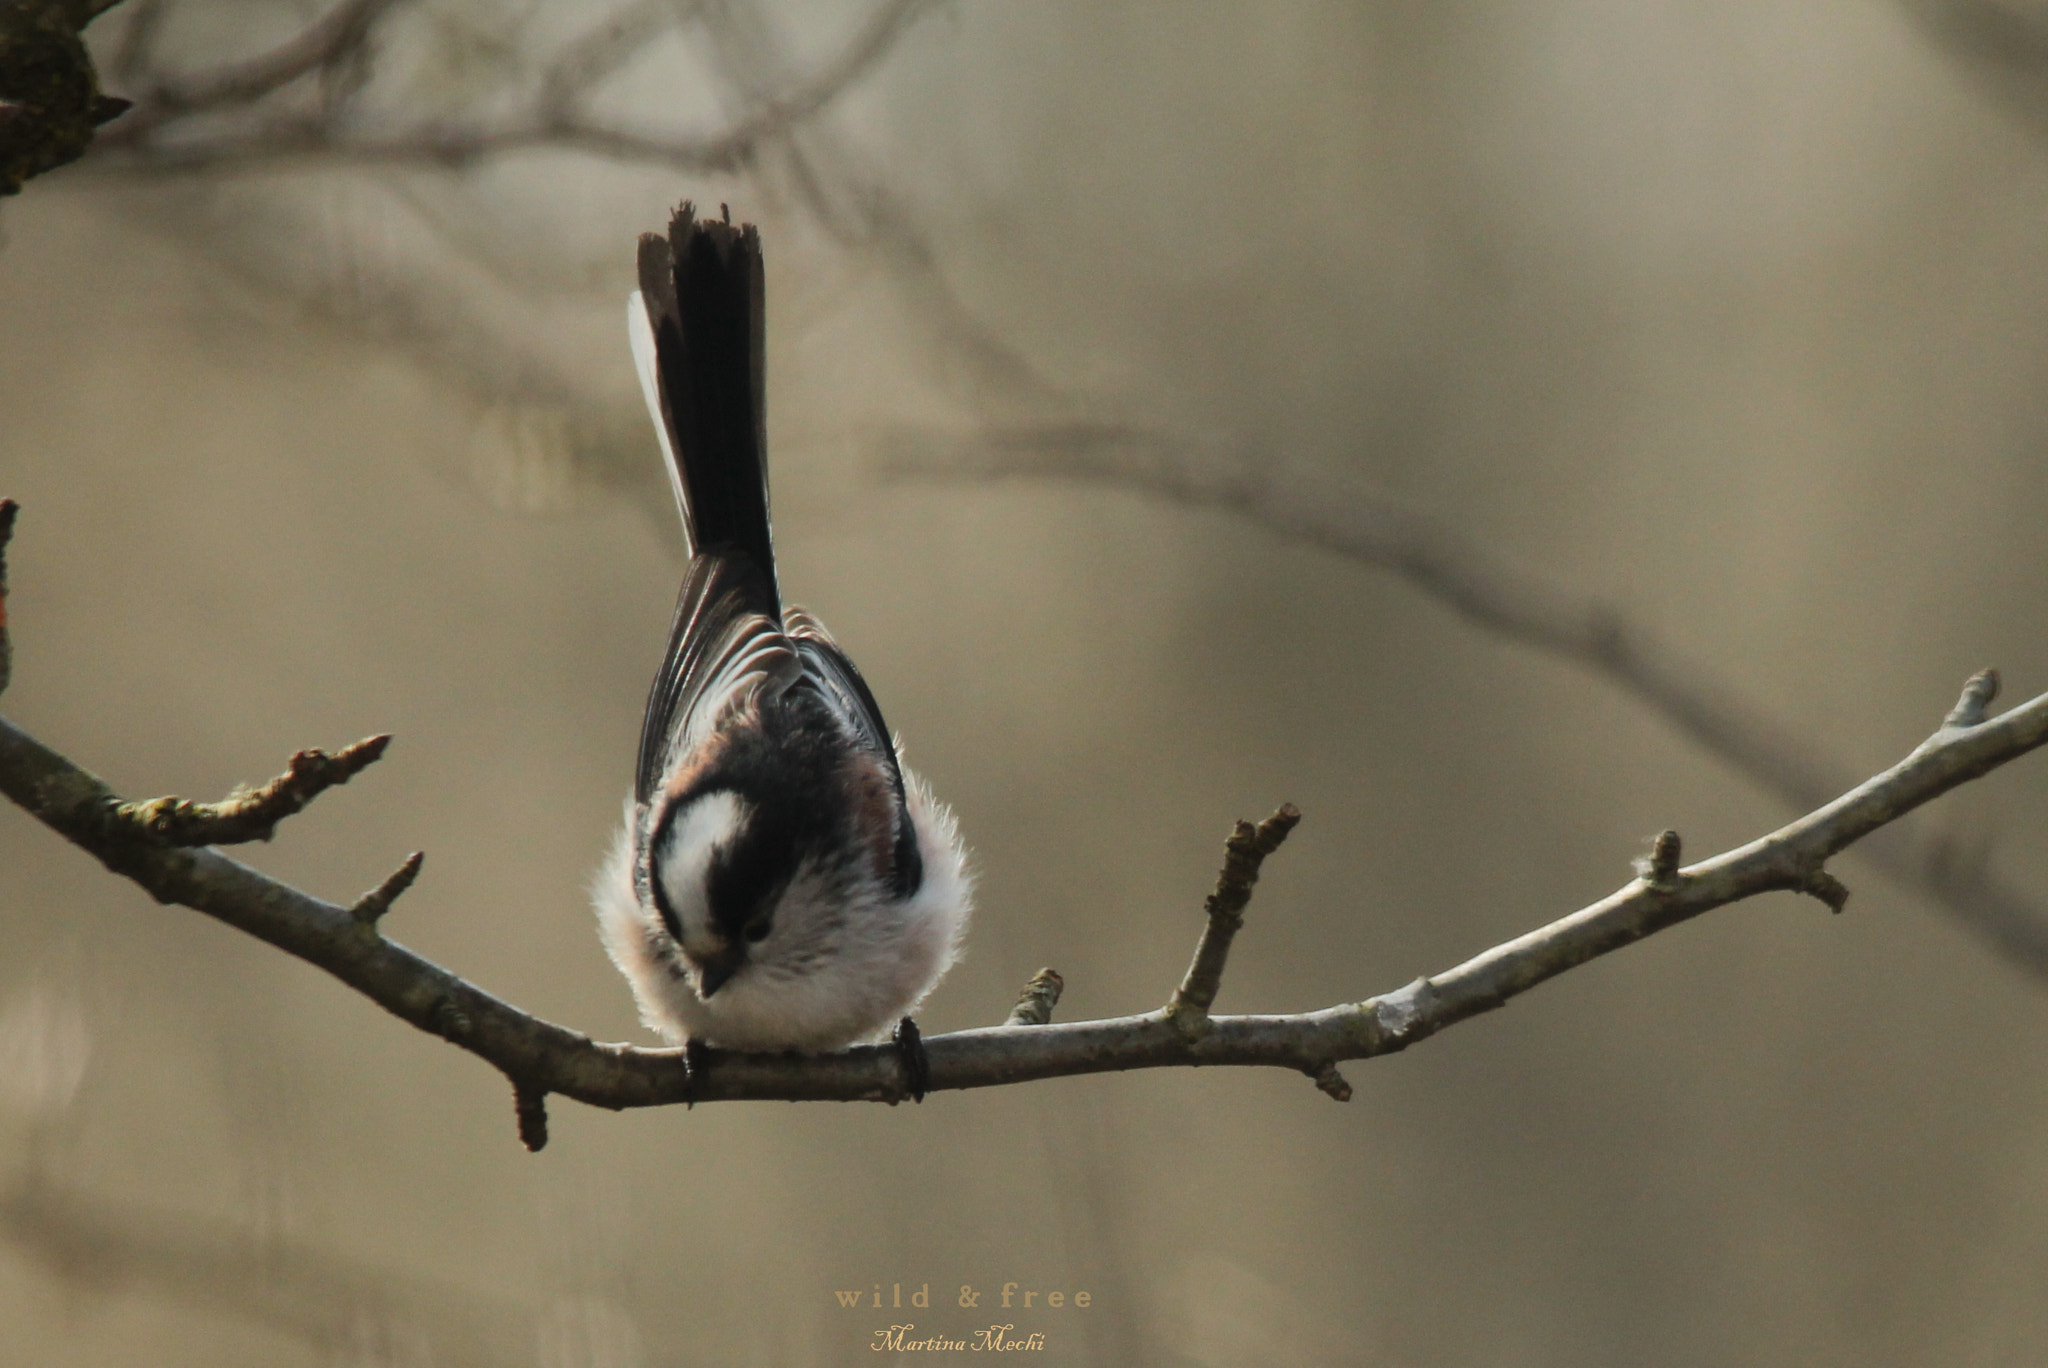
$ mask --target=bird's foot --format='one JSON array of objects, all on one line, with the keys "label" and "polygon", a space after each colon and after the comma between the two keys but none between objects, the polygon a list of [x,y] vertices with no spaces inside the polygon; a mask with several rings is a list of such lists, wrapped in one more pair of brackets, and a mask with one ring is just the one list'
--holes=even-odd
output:
[{"label": "bird's foot", "polygon": [[686,1072],[686,1084],[685,1097],[686,1109],[693,1109],[698,1097],[700,1080],[707,1075],[709,1047],[699,1038],[691,1037],[684,1042],[684,1053]]},{"label": "bird's foot", "polygon": [[921,1034],[913,1018],[907,1016],[902,1019],[893,1036],[903,1071],[906,1088],[913,1101],[921,1103],[929,1089],[931,1073],[929,1059],[922,1042]]}]

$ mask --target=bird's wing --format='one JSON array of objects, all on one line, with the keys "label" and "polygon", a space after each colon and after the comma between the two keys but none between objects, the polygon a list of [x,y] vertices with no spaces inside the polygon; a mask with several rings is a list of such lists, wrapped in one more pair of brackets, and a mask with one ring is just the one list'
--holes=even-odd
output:
[{"label": "bird's wing", "polygon": [[[894,747],[876,701],[856,667],[821,623],[804,609],[792,605],[783,611],[784,630],[803,664],[806,677],[816,682],[822,696],[862,746],[887,758],[892,776],[896,773]],[[895,782],[900,790],[900,776]]]},{"label": "bird's wing", "polygon": [[681,588],[666,654],[651,688],[643,725],[636,793],[642,803],[652,800],[674,758],[691,750],[705,738],[724,711],[759,685],[776,692],[802,678],[803,664],[780,623],[760,609],[767,595],[760,571],[744,556],[703,555],[692,558]]},{"label": "bird's wing", "polygon": [[898,896],[908,896],[920,884],[922,872],[915,831],[909,814],[903,776],[893,741],[878,705],[856,666],[817,619],[800,607],[789,606],[783,612],[786,637],[800,659],[805,682],[810,683],[859,745],[873,754],[887,778],[896,801],[896,841],[893,866]]}]

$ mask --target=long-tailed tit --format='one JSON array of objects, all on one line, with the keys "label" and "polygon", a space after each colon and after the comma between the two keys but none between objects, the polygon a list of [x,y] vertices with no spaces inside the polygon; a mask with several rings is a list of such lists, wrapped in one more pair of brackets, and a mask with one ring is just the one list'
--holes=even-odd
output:
[{"label": "long-tailed tit", "polygon": [[620,836],[594,887],[601,932],[610,956],[632,985],[644,1023],[670,1039],[745,1050],[827,1051],[882,1037],[903,1020],[899,1039],[916,1044],[910,1014],[954,960],[968,914],[972,883],[952,816],[905,766],[861,673],[814,616],[780,604],[771,542],[765,449],[764,267],[756,228],[696,220],[688,202],[673,215],[668,236],[641,236],[638,291],[628,302],[631,344],[692,548],[666,652],[647,701],[634,791]]}]

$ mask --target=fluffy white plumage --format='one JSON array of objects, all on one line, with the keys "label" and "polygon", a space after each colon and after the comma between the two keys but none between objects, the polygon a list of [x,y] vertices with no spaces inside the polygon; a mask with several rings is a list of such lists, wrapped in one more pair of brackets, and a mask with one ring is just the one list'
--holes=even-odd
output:
[{"label": "fluffy white plumage", "polygon": [[[639,900],[634,884],[635,834],[642,815],[629,799],[622,829],[592,888],[603,941],[612,960],[633,987],[643,1024],[677,1045],[690,1038],[730,1049],[820,1052],[885,1038],[903,1016],[911,1015],[956,959],[966,930],[974,882],[950,810],[932,797],[922,780],[905,768],[906,795],[924,866],[923,883],[911,898],[898,901],[872,879],[849,900],[820,901],[823,880],[800,871],[781,903],[769,936],[751,952],[749,968],[706,1000],[658,915]],[[683,834],[673,861],[708,860],[708,847],[731,829],[724,820],[714,820]],[[822,931],[830,927],[830,944],[814,955]],[[691,913],[677,908],[688,936]]]}]

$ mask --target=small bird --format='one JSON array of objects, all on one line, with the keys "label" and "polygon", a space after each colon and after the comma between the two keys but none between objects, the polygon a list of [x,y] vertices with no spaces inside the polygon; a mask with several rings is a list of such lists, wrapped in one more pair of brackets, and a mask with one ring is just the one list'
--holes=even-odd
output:
[{"label": "small bird", "polygon": [[643,724],[635,790],[593,892],[605,947],[634,990],[644,1024],[673,1041],[751,1051],[827,1052],[896,1033],[916,1093],[923,1055],[910,1015],[956,958],[971,906],[972,880],[952,815],[905,766],[864,678],[816,617],[780,603],[771,539],[765,447],[764,268],[757,228],[698,219],[687,201],[673,215],[667,236],[642,235],[638,255],[640,289],[628,299],[629,334],[643,389],[665,455],[692,552]]}]

